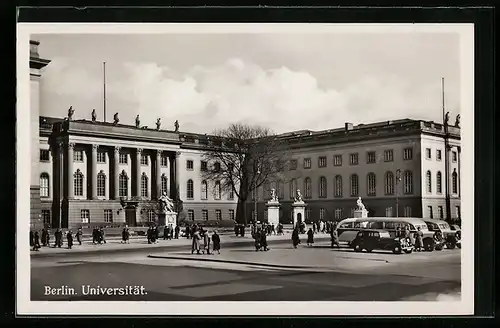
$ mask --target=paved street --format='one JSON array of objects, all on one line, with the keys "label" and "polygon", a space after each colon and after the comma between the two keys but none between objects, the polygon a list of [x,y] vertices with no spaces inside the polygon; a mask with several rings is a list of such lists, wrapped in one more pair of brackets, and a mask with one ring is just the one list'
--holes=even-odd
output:
[{"label": "paved street", "polygon": [[[347,249],[333,250],[328,247],[326,242],[317,242],[314,247],[303,246],[294,250],[289,243],[273,244],[269,252],[257,252],[249,245],[224,248],[221,255],[191,255],[188,248],[181,250],[174,248],[169,250],[155,249],[111,254],[94,252],[85,256],[76,254],[70,256],[32,257],[31,284],[32,300],[97,300],[110,301],[114,300],[187,301],[309,301],[368,301],[435,300],[440,295],[460,292],[460,250],[444,250],[440,252],[397,255],[390,253],[355,253]],[[143,286],[147,294],[138,296],[82,295],[82,286],[88,285],[112,288],[131,286]],[[75,288],[76,295],[60,295],[44,296],[45,286],[58,287],[65,286]]]}]

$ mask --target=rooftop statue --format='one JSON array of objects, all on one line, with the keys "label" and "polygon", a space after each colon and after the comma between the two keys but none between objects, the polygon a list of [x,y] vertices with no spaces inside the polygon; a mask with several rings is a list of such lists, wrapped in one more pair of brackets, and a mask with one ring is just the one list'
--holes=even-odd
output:
[{"label": "rooftop statue", "polygon": [[156,122],[156,129],[159,130],[160,130],[161,124],[161,118],[158,118]]},{"label": "rooftop statue", "polygon": [[449,123],[449,113],[448,111],[445,115],[444,121],[444,125],[448,125]]},{"label": "rooftop statue", "polygon": [[72,120],[75,110],[74,110],[71,105],[70,108],[68,110],[68,120]]},{"label": "rooftop statue", "polygon": [[94,108],[91,115],[92,119],[92,122],[95,122],[97,118],[96,111]]},{"label": "rooftop statue", "polygon": [[113,117],[114,121],[113,124],[117,125],[119,122],[118,112],[114,114],[114,119]]},{"label": "rooftop statue", "polygon": [[175,132],[178,132],[179,130],[179,124],[177,119],[174,123]]},{"label": "rooftop statue", "polygon": [[140,119],[138,114],[135,119],[135,124],[136,128],[139,128],[140,126]]},{"label": "rooftop statue", "polygon": [[456,117],[455,123],[455,127],[460,128],[460,121],[461,117],[459,113]]}]

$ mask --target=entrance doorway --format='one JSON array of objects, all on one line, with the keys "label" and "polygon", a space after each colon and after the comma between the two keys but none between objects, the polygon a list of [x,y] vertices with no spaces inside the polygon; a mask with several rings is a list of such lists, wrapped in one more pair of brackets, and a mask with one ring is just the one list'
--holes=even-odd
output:
[{"label": "entrance doorway", "polygon": [[297,224],[299,227],[302,222],[302,213],[298,213],[297,216]]},{"label": "entrance doorway", "polygon": [[136,226],[136,209],[134,208],[126,208],[125,211],[125,219],[126,223],[129,227],[133,227]]}]

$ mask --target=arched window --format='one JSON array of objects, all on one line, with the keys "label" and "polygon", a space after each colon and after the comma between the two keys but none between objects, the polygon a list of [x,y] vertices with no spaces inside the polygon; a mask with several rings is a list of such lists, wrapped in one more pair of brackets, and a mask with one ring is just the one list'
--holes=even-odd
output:
[{"label": "arched window", "polygon": [[458,192],[458,176],[456,171],[455,170],[452,174],[452,192],[453,194],[457,194]]},{"label": "arched window", "polygon": [[436,192],[438,193],[442,193],[442,175],[440,171],[438,171],[436,175]]},{"label": "arched window", "polygon": [[106,176],[102,170],[97,174],[97,196],[100,197],[105,197],[106,185]]},{"label": "arched window", "polygon": [[334,179],[335,192],[334,196],[337,197],[342,197],[343,195],[343,189],[342,176],[340,175],[336,175]]},{"label": "arched window", "polygon": [[322,198],[326,198],[327,196],[327,179],[324,177],[320,177],[319,182],[319,197]]},{"label": "arched window", "polygon": [[376,177],[375,173],[371,172],[367,174],[367,195],[370,196],[376,196]]},{"label": "arched window", "polygon": [[201,182],[201,198],[202,200],[206,200],[208,197],[208,187],[206,179]]},{"label": "arched window", "polygon": [[83,196],[83,174],[78,168],[77,170],[74,174],[74,196]]},{"label": "arched window", "polygon": [[412,194],[413,192],[413,175],[411,171],[405,171],[404,174],[404,182],[403,180],[404,188],[404,193],[407,194]]},{"label": "arched window", "polygon": [[276,189],[277,195],[279,199],[283,199],[284,197],[284,183],[280,181],[276,183],[277,187]]},{"label": "arched window", "polygon": [[311,198],[311,179],[308,177],[304,179],[304,197],[307,198]]},{"label": "arched window", "polygon": [[162,174],[161,179],[161,194],[163,195],[164,193],[167,194],[168,188],[168,179],[166,175],[164,174]]},{"label": "arched window", "polygon": [[427,191],[428,193],[432,193],[432,176],[430,171],[427,171],[426,176],[426,183]]},{"label": "arched window", "polygon": [[148,197],[148,179],[147,175],[143,172],[141,178],[141,196],[144,197]]},{"label": "arched window", "polygon": [[194,197],[194,185],[193,180],[189,179],[187,182],[187,198],[189,199],[193,199]]},{"label": "arched window", "polygon": [[40,196],[43,197],[49,197],[49,174],[44,172],[40,176]]},{"label": "arched window", "polygon": [[121,173],[119,176],[119,196],[122,197],[128,197],[128,178],[127,174],[123,169]]},{"label": "arched window", "polygon": [[350,178],[350,195],[351,197],[355,197],[359,195],[359,179],[357,174],[352,174]]},{"label": "arched window", "polygon": [[214,190],[214,199],[219,200],[221,199],[221,185],[220,181],[216,181],[215,183]]},{"label": "arched window", "polygon": [[388,170],[385,174],[385,194],[388,195],[394,195],[394,176],[393,172],[389,171]]},{"label": "arched window", "polygon": [[295,199],[297,187],[297,180],[293,180],[289,182],[289,191],[290,199]]}]

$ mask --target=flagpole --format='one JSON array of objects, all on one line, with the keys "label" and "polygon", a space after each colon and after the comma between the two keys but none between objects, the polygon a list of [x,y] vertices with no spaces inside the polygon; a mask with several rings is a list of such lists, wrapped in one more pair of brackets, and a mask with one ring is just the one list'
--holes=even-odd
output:
[{"label": "flagpole", "polygon": [[106,122],[106,62],[103,62],[103,110],[104,122]]}]

